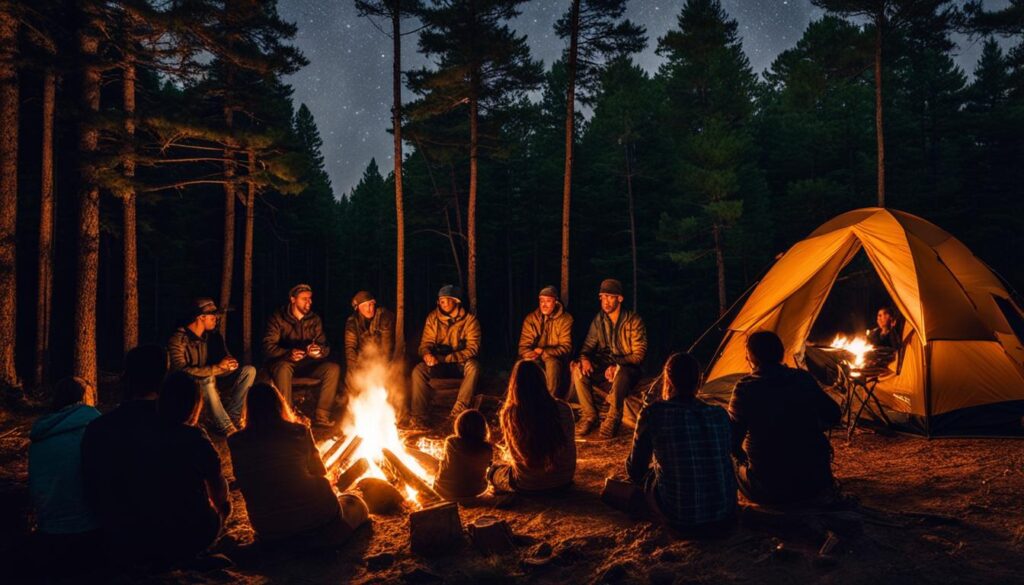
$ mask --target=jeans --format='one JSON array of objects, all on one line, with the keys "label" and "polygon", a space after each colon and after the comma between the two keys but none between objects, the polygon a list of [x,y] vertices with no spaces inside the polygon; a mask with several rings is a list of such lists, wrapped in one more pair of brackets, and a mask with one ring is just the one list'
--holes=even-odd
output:
[{"label": "jeans", "polygon": [[205,406],[220,430],[224,430],[233,426],[232,419],[236,420],[240,418],[247,394],[253,383],[257,372],[253,366],[241,366],[234,372],[223,377],[235,376],[234,382],[226,393],[226,400],[222,400],[221,396],[217,388],[217,376],[211,376],[199,379],[201,395]]},{"label": "jeans", "polygon": [[468,407],[475,393],[479,376],[479,362],[475,359],[470,359],[462,363],[439,363],[432,367],[427,366],[425,362],[420,362],[413,370],[411,383],[412,391],[411,407],[413,416],[423,417],[428,415],[429,409],[433,394],[433,389],[430,384],[432,378],[444,379],[457,378],[462,378],[458,393],[456,406]]},{"label": "jeans", "polygon": [[562,376],[565,369],[565,358],[543,356],[541,359],[531,360],[535,363],[543,370],[547,388],[550,394],[556,398],[561,398],[560,391]]},{"label": "jeans", "polygon": [[609,403],[608,418],[612,420],[621,420],[623,413],[623,403],[641,378],[641,370],[639,366],[625,364],[620,366],[611,383],[605,379],[605,371],[610,364],[601,364],[595,362],[593,372],[588,376],[584,376],[578,364],[574,364],[571,370],[573,384],[582,412],[582,418],[597,418],[598,414],[593,395],[595,386],[610,393],[606,399]]},{"label": "jeans", "polygon": [[336,363],[322,360],[314,360],[305,358],[296,363],[283,359],[270,364],[269,370],[274,383],[288,404],[292,404],[292,378],[297,375],[301,377],[307,376],[318,379],[321,385],[320,394],[317,404],[317,412],[328,413],[333,409],[335,398],[339,384],[341,367]]}]

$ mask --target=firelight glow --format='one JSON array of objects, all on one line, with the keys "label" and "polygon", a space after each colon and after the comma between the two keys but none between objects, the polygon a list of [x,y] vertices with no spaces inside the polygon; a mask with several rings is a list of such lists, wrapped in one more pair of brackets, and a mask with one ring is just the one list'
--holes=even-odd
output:
[{"label": "firelight glow", "polygon": [[861,370],[865,365],[865,355],[869,352],[874,350],[874,346],[869,343],[866,338],[860,337],[847,338],[845,335],[840,334],[835,337],[831,344],[831,347],[844,350],[850,353],[854,358],[852,362],[847,361],[853,370]]}]

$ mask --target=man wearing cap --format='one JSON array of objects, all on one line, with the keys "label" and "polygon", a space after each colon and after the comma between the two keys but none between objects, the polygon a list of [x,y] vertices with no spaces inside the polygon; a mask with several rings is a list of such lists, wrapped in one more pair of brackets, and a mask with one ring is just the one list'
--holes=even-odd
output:
[{"label": "man wearing cap", "polygon": [[548,390],[553,396],[557,396],[565,365],[572,348],[571,334],[573,319],[566,311],[558,299],[558,289],[549,284],[540,290],[538,298],[538,309],[528,314],[523,323],[518,348],[520,359],[534,361],[544,369]]},{"label": "man wearing cap", "polygon": [[292,393],[292,380],[294,376],[312,377],[320,380],[321,386],[314,422],[318,426],[332,426],[331,413],[340,378],[340,366],[325,359],[330,351],[320,317],[312,311],[312,290],[308,284],[297,284],[289,292],[289,304],[278,309],[269,317],[263,342],[264,355],[271,378],[287,402],[291,405]]},{"label": "man wearing cap", "polygon": [[351,391],[353,383],[353,375],[362,365],[366,365],[366,360],[376,358],[383,364],[390,363],[394,349],[395,333],[395,319],[393,313],[384,307],[378,307],[374,297],[369,291],[358,291],[351,301],[353,312],[347,319],[345,327],[346,386]]},{"label": "man wearing cap", "polygon": [[[213,420],[214,432],[227,436],[236,430],[234,422],[239,420],[246,395],[255,378],[256,370],[251,365],[240,366],[237,360],[231,356],[222,337],[216,330],[218,318],[226,309],[218,309],[213,299],[205,297],[196,300],[190,312],[190,322],[176,329],[169,339],[167,348],[171,371],[181,370],[193,376],[199,384],[203,401]],[[218,391],[218,380],[224,386],[231,384],[223,399]]]},{"label": "man wearing cap", "polygon": [[411,410],[414,423],[423,427],[428,418],[430,402],[433,390],[430,383],[432,378],[462,378],[457,400],[451,412],[453,418],[468,408],[476,389],[479,373],[478,355],[480,346],[481,332],[479,322],[475,316],[467,311],[461,304],[461,290],[455,285],[444,285],[438,292],[437,308],[430,313],[426,320],[418,352],[422,360],[413,370],[411,382],[412,390]]},{"label": "man wearing cap", "polygon": [[594,404],[593,389],[595,385],[608,392],[609,411],[600,429],[600,438],[611,439],[617,434],[622,419],[624,400],[639,381],[642,373],[641,366],[646,354],[647,344],[646,328],[639,315],[621,307],[624,298],[621,282],[615,279],[605,279],[601,284],[599,292],[601,310],[593,320],[581,348],[579,360],[573,363],[571,368],[572,380],[582,411],[582,415],[576,426],[577,436],[584,436],[590,433],[598,424],[598,412]]}]

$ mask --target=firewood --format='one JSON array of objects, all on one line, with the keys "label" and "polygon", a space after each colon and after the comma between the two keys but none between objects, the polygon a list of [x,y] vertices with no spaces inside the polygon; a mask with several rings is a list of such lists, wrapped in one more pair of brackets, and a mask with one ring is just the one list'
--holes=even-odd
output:
[{"label": "firewood", "polygon": [[457,504],[446,502],[440,504],[419,510],[411,513],[409,518],[410,536],[410,547],[414,553],[426,555],[433,555],[451,552],[463,541],[463,529]]},{"label": "firewood", "polygon": [[366,473],[369,469],[369,462],[364,458],[360,458],[340,474],[336,482],[337,489],[342,492],[346,491],[352,484]]},{"label": "firewood", "polygon": [[324,456],[325,466],[330,469],[336,466],[340,467],[344,467],[348,465],[349,461],[354,455],[363,441],[362,437],[354,436],[351,439],[334,459],[329,456]]},{"label": "firewood", "polygon": [[410,470],[393,452],[386,448],[382,448],[382,452],[383,456],[393,470],[399,480],[418,492],[420,501],[425,505],[444,500],[433,489],[430,485]]}]

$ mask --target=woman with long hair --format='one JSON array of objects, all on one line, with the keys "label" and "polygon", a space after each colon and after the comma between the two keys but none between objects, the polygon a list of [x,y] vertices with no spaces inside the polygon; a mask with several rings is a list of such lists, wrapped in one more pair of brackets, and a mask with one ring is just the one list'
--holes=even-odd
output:
[{"label": "woman with long hair", "polygon": [[505,403],[499,415],[501,428],[510,459],[509,463],[492,466],[488,476],[496,491],[539,492],[562,488],[572,484],[576,463],[573,414],[568,404],[552,397],[548,391],[543,371],[532,361],[520,361],[514,367],[511,374]]},{"label": "woman with long hair", "polygon": [[344,493],[336,499],[326,476],[326,471],[309,428],[297,422],[288,405],[276,388],[268,383],[254,385],[247,395],[242,417],[243,429],[228,439],[237,484],[245,500],[250,522],[259,540],[263,542],[289,542],[305,548],[321,546],[330,548],[340,546],[369,517],[366,505],[358,496]]}]

